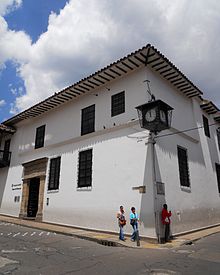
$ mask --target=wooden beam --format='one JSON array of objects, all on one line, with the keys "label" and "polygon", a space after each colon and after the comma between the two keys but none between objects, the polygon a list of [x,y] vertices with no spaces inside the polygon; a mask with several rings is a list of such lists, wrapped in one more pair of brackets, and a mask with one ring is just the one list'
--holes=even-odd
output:
[{"label": "wooden beam", "polygon": [[182,77],[179,78],[171,81],[172,84],[174,84],[174,83],[179,81],[182,80]]},{"label": "wooden beam", "polygon": [[111,80],[99,74],[98,76],[106,81],[110,81]]},{"label": "wooden beam", "polygon": [[164,70],[159,73],[161,74],[171,71],[173,68],[170,67],[170,68]]},{"label": "wooden beam", "polygon": [[81,85],[83,84],[78,84],[78,88],[79,87],[86,90],[87,91],[91,90],[85,87]]},{"label": "wooden beam", "polygon": [[185,87],[185,86],[189,86],[189,83],[186,83],[179,86],[178,84],[177,86],[179,89]]},{"label": "wooden beam", "polygon": [[89,79],[88,81],[87,79],[88,82],[98,87],[100,86],[100,85],[96,83]]},{"label": "wooden beam", "polygon": [[130,66],[126,63],[122,61],[121,63],[125,66],[131,70],[135,69],[134,68]]},{"label": "wooden beam", "polygon": [[171,79],[177,78],[179,75],[178,74],[176,75],[172,75],[167,78],[165,78],[171,82]]},{"label": "wooden beam", "polygon": [[121,76],[121,74],[114,70],[110,68],[109,70],[114,73],[118,75],[119,76]]},{"label": "wooden beam", "polygon": [[137,67],[139,67],[139,65],[129,58],[128,57],[128,61]]},{"label": "wooden beam", "polygon": [[91,85],[84,82],[83,85],[84,85],[90,88],[94,89],[94,86]]},{"label": "wooden beam", "polygon": [[145,64],[145,60],[143,60],[139,57],[135,55],[134,54],[134,58],[141,62],[141,63]]},{"label": "wooden beam", "polygon": [[113,79],[115,79],[115,76],[112,75],[104,71],[104,75],[105,74]]},{"label": "wooden beam", "polygon": [[127,71],[117,65],[115,65],[115,67],[125,73],[127,73]]},{"label": "wooden beam", "polygon": [[[152,68],[156,67],[164,63],[166,61],[161,61],[157,63],[153,65],[152,64]],[[166,66],[167,66],[167,65],[166,64]]]},{"label": "wooden beam", "polygon": [[70,91],[75,94],[80,95],[81,93],[74,90],[73,91],[71,87]]},{"label": "wooden beam", "polygon": [[161,59],[161,57],[156,57],[158,58],[152,59],[150,62],[149,60],[147,64],[150,64]]}]

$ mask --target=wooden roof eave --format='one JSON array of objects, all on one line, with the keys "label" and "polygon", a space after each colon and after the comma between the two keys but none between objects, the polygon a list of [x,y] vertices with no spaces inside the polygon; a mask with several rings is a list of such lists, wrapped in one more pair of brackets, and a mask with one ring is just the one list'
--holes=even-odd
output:
[{"label": "wooden roof eave", "polygon": [[155,48],[152,45],[148,44],[146,46],[120,59],[89,76],[66,88],[24,111],[4,122],[5,125],[13,125],[21,120],[37,116],[45,113],[50,110],[75,99],[90,92],[95,89],[106,85],[110,82],[122,77],[128,73],[144,66],[149,66],[153,70],[158,73],[172,85],[183,94],[190,98],[194,96],[200,96],[202,93],[188,78],[163,55]]},{"label": "wooden roof eave", "polygon": [[3,124],[0,124],[0,134],[13,134],[17,131],[16,130],[14,127],[10,127]]},{"label": "wooden roof eave", "polygon": [[[198,96],[203,94],[202,93],[185,75],[172,63],[163,55],[156,49],[152,46],[151,47],[150,53],[151,55],[152,56],[148,57],[147,65],[151,67],[151,69],[152,69],[158,73],[166,80],[178,90],[185,95],[190,98],[194,96]],[[190,89],[191,94],[187,94],[184,90],[183,87],[187,87],[187,89]]]},{"label": "wooden roof eave", "polygon": [[201,109],[207,113],[208,114],[216,114],[218,111],[219,113],[219,111],[218,107],[213,104],[213,102],[205,100],[202,100],[202,103],[200,105]]}]

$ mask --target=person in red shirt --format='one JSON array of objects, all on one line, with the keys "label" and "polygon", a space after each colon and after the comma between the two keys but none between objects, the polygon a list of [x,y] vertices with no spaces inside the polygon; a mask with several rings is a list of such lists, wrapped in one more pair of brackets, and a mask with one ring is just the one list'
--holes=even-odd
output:
[{"label": "person in red shirt", "polygon": [[170,218],[172,214],[170,210],[169,213],[167,209],[167,204],[164,204],[163,207],[161,216],[162,220],[162,224],[165,226],[165,230],[164,241],[167,242],[169,241],[170,229]]}]

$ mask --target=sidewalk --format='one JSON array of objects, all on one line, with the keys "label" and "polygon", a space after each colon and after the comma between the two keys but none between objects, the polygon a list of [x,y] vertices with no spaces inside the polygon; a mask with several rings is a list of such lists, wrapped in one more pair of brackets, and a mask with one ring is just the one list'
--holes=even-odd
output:
[{"label": "sidewalk", "polygon": [[120,246],[132,248],[143,248],[154,249],[173,248],[178,247],[185,244],[190,244],[197,240],[212,234],[220,232],[220,225],[211,228],[205,229],[192,233],[185,234],[174,238],[171,242],[164,244],[159,244],[150,242],[145,239],[141,239],[140,243],[140,247],[137,247],[136,242],[131,242],[128,236],[125,242],[119,240],[118,235],[114,234],[93,231],[82,229],[78,229],[73,227],[53,224],[43,222],[39,222],[28,220],[23,220],[13,217],[8,216],[0,215],[0,221],[5,222],[12,223],[33,228],[49,231],[76,237],[96,242],[104,245],[111,246]]}]

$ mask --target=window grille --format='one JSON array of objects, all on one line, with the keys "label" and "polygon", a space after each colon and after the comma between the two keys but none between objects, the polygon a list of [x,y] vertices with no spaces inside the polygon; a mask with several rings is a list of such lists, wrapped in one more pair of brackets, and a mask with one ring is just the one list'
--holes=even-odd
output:
[{"label": "window grille", "polygon": [[204,116],[203,115],[203,120],[204,132],[207,137],[210,137],[209,124],[208,118]]},{"label": "window grille", "polygon": [[94,132],[95,130],[95,105],[92,105],[86,108],[82,109],[81,126],[81,135],[83,135]]},{"label": "window grille", "polygon": [[36,130],[35,147],[35,149],[39,148],[44,147],[45,130],[45,125],[43,125],[39,127]]},{"label": "window grille", "polygon": [[57,157],[50,160],[50,166],[49,179],[48,190],[55,190],[59,189],[59,183],[60,173],[60,169],[61,157]]},{"label": "window grille", "polygon": [[187,149],[183,148],[179,146],[177,146],[178,154],[179,173],[180,181],[180,185],[184,187],[190,187],[189,172],[188,162]]},{"label": "window grille", "polygon": [[217,135],[218,147],[220,151],[220,129],[219,127],[216,131]]},{"label": "window grille", "polygon": [[119,93],[118,93],[114,95],[112,95],[111,100],[111,115],[112,117],[120,114],[125,112],[125,93],[124,91]]},{"label": "window grille", "polygon": [[88,187],[92,186],[92,149],[88,149],[90,150],[87,150],[79,152],[79,158],[78,175],[78,188],[84,187]]},{"label": "window grille", "polygon": [[216,168],[217,182],[218,186],[218,191],[220,194],[220,164],[215,163],[217,164],[215,164]]}]

